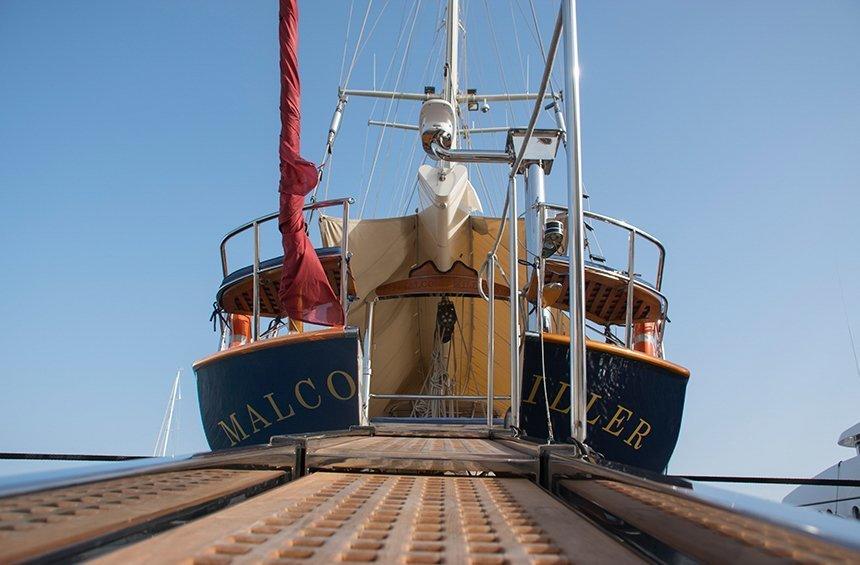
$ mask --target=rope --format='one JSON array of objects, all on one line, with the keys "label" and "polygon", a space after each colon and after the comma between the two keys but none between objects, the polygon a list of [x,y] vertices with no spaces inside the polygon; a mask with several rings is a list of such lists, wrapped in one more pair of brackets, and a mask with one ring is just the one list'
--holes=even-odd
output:
[{"label": "rope", "polygon": [[12,452],[0,452],[0,460],[51,460],[74,461],[120,461],[149,458],[151,456],[137,455],[112,455],[90,454],[72,454],[50,453],[34,453]]},{"label": "rope", "polygon": [[538,285],[536,295],[536,312],[538,323],[538,333],[540,342],[541,354],[541,371],[542,381],[545,403],[547,431],[548,432],[547,439],[548,443],[554,443],[554,435],[551,418],[550,403],[548,395],[546,376],[545,344],[543,326],[542,298],[543,284],[543,270],[544,260],[541,256],[538,260],[536,271],[536,278]]},{"label": "rope", "polygon": [[860,487],[860,480],[850,479],[828,479],[810,478],[770,477],[726,476],[698,475],[667,475],[667,478],[673,478],[684,479],[692,481],[747,484],[780,484],[805,485],[847,487]]}]

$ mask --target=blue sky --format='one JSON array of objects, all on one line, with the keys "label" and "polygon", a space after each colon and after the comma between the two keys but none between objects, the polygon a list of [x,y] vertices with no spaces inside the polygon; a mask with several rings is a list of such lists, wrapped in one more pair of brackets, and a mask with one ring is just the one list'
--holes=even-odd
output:
[{"label": "blue sky", "polygon": [[[190,364],[218,347],[208,319],[220,275],[216,245],[226,230],[276,208],[278,113],[276,1],[78,2],[5,0],[0,6],[0,308],[7,316],[0,348],[0,450],[148,453],[152,449],[176,368],[185,372],[178,453],[205,449]],[[834,445],[839,432],[858,421],[860,389],[848,338],[846,317],[860,333],[860,258],[856,228],[860,197],[860,5],[853,2],[584,2],[580,5],[584,173],[592,209],[631,221],[659,237],[668,247],[665,289],[670,301],[669,357],[692,369],[682,432],[671,472],[809,476],[852,452]],[[354,99],[349,102],[328,188],[329,196],[364,195],[376,145],[381,148],[364,216],[410,210],[411,184],[421,151],[413,152],[414,134],[365,128],[368,117],[415,123],[418,107]],[[484,92],[536,88],[540,63],[524,0],[464,0],[467,60],[464,82]],[[411,2],[390,2],[357,62],[350,87],[379,86],[413,91],[441,82],[430,53],[444,53],[434,28],[439,3],[425,1],[414,18]],[[304,90],[303,153],[319,160],[337,92],[350,2],[301,2],[300,60]],[[487,115],[471,115],[478,125],[525,124],[528,107],[496,104]],[[535,0],[544,42],[550,35],[557,2]],[[501,175],[487,173],[485,208],[501,203]],[[347,64],[366,2],[354,3]],[[550,200],[564,202],[562,173],[549,177]],[[503,139],[487,135],[475,143],[495,148]],[[370,13],[369,28],[386,2],[376,0]],[[764,496],[779,496],[785,488],[755,489]]]}]

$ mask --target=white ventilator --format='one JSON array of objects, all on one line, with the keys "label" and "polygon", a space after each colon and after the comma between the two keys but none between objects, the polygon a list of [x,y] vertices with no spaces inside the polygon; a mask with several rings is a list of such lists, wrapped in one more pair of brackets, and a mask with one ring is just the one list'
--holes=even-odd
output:
[{"label": "white ventilator", "polygon": [[[179,423],[178,418],[174,418],[174,414],[178,407],[178,403],[181,399],[181,390],[179,386],[181,374],[181,368],[179,368],[173,383],[168,403],[157,438],[153,454],[154,457],[166,457],[172,429],[178,431]],[[174,449],[172,456],[175,456],[175,444]]]}]

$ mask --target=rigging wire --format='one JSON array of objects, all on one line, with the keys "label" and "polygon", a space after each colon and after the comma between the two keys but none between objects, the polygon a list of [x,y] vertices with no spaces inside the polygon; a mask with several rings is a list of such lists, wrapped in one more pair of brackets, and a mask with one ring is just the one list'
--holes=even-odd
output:
[{"label": "rigging wire", "polygon": [[[369,0],[362,23],[353,53],[353,55],[345,81],[342,82],[344,90],[347,87],[355,67],[356,61],[362,45],[361,42],[372,6],[374,0]],[[380,13],[380,16],[383,10],[384,12],[384,6]]]},{"label": "rigging wire", "polygon": [[409,156],[406,160],[402,161],[403,165],[400,174],[395,177],[403,179],[390,201],[389,214],[393,215],[397,215],[397,211],[402,207],[403,202],[407,197],[406,192],[409,178],[408,171],[414,169],[415,153],[419,144],[412,142]]},{"label": "rigging wire", "polygon": [[325,177],[325,185],[323,191],[323,201],[328,199],[329,188],[333,175],[333,171],[334,161],[333,156],[329,160],[327,167],[329,173]]},{"label": "rigging wire", "polygon": [[[409,11],[404,11],[399,27],[400,31],[397,41],[382,81],[383,85],[387,83],[390,74],[393,67],[397,52],[402,42],[411,10]],[[370,128],[365,128],[365,137],[364,141],[362,163],[366,165],[367,161],[367,152],[369,145],[369,140]],[[370,115],[371,119],[373,118],[380,100],[375,97],[371,108]],[[363,166],[358,186],[364,185],[367,171]]]},{"label": "rigging wire", "polygon": [[[407,172],[415,169],[415,152],[420,144],[417,137],[413,135],[406,139],[412,139],[412,148],[405,168],[399,178],[403,177],[403,181],[391,201],[391,205],[389,209],[391,215],[395,216],[405,214],[412,197],[407,191],[411,190],[409,182],[410,177]],[[432,77],[438,73],[441,62],[440,57],[434,57],[437,53],[436,49],[439,42],[440,32],[444,25],[437,25],[442,19],[442,4],[440,1],[434,21],[435,32],[428,52],[428,56],[421,74],[421,84],[428,84]],[[417,178],[411,185],[416,191],[418,185]],[[428,162],[426,153],[419,166]],[[430,68],[435,60],[436,65]],[[400,210],[405,210],[401,214]]]},{"label": "rigging wire", "polygon": [[[533,33],[531,28],[528,28],[538,46],[541,53],[542,59],[545,66],[547,60],[541,32],[538,24],[535,7],[533,0],[529,0],[529,2],[534,29]],[[551,73],[549,85],[550,92],[554,99],[556,90],[552,74]],[[522,9],[518,2],[517,5],[522,14]],[[523,15],[525,19],[525,14],[523,14]]]},{"label": "rigging wire", "polygon": [[345,63],[349,39],[351,27],[351,23],[355,0],[351,0],[350,3],[347,19],[347,24],[342,53],[342,57],[339,78],[338,85],[343,84],[344,73],[345,69]]},{"label": "rigging wire", "polygon": [[837,266],[837,277],[840,290],[840,294],[843,308],[843,311],[849,336],[853,356],[855,363],[855,367],[858,377],[860,377],[860,360],[858,360],[857,348],[856,347],[855,340],[848,313],[847,305],[845,299],[844,288],[842,282],[841,275]]},{"label": "rigging wire", "polygon": [[[393,67],[397,52],[402,42],[411,9],[404,13],[399,26],[400,32],[398,39],[387,67],[382,82],[383,85],[387,83],[390,74]],[[365,137],[364,141],[362,163],[367,163],[367,151],[369,144],[369,139],[370,127],[365,128]],[[371,108],[370,115],[372,120],[379,102],[379,98],[374,98],[373,104]],[[359,186],[363,185],[366,177],[366,170],[363,168]]]},{"label": "rigging wire", "polygon": [[510,0],[509,5],[512,24],[518,61],[520,66],[523,77],[523,82],[525,90],[528,92],[529,88],[528,79],[523,63],[523,58],[520,45],[517,22],[514,16],[513,7],[514,0]]},{"label": "rigging wire", "polygon": [[[386,9],[390,0],[386,0],[363,43],[361,42],[372,5],[373,0],[369,0],[367,9],[364,16],[351,63],[345,81],[341,82],[340,90],[346,90],[356,63],[358,55],[364,48],[372,37],[374,32]],[[324,156],[318,167],[318,176],[317,185],[313,190],[309,199],[310,202],[315,202],[317,193],[325,170],[333,158],[333,153],[334,137],[329,136],[325,149]],[[337,111],[342,111],[347,99],[340,93],[337,107]],[[314,215],[315,210],[311,210],[308,214],[306,221],[306,231]],[[351,19],[351,13],[348,21],[347,34],[345,41],[345,47],[348,41],[349,30]],[[327,195],[329,180],[323,193]],[[343,64],[345,57],[342,59],[341,74],[343,71]]]},{"label": "rigging wire", "polygon": [[508,96],[507,101],[507,107],[511,122],[515,122],[512,103],[509,97],[510,92],[508,87],[498,43],[492,16],[489,6],[488,0],[484,0],[484,3],[487,15],[487,21],[489,25],[493,41],[492,43],[496,57],[501,79],[502,81],[504,94]]},{"label": "rigging wire", "polygon": [[[394,91],[396,92],[399,88],[405,66],[406,61],[410,52],[415,25],[421,6],[420,1],[416,0],[415,4],[415,10],[405,48],[399,71],[395,80]],[[359,215],[359,220],[363,217],[367,202],[367,196],[374,177],[379,155],[387,126],[382,126],[376,149],[375,154],[367,184],[362,199],[362,206]],[[392,108],[395,106],[394,96],[391,97],[384,122],[389,122]]]}]

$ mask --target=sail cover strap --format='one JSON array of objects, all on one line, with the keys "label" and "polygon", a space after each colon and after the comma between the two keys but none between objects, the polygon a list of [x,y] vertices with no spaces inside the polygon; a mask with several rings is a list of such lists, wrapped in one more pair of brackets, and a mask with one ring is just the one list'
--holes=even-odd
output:
[{"label": "sail cover strap", "polygon": [[300,82],[298,68],[298,19],[297,0],[280,0],[279,17],[280,67],[281,75],[281,97],[280,101],[281,129],[279,152],[280,164],[280,193],[279,225],[284,253],[284,259],[279,291],[279,300],[283,315],[295,320],[330,326],[344,324],[343,309],[327,278],[308,236],[302,210],[305,197],[318,183],[317,167],[300,157]]}]

